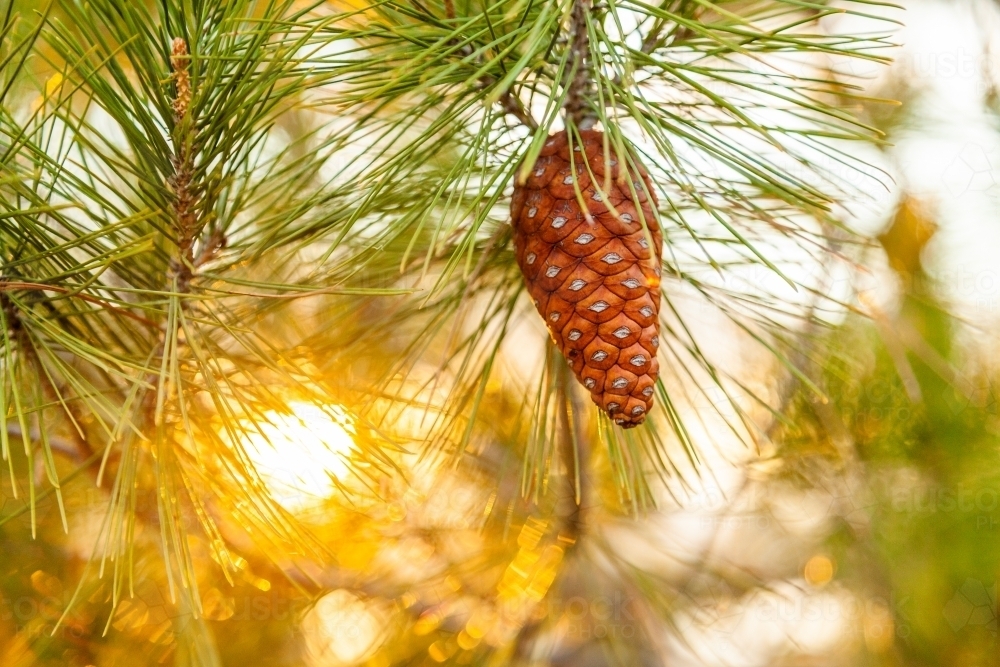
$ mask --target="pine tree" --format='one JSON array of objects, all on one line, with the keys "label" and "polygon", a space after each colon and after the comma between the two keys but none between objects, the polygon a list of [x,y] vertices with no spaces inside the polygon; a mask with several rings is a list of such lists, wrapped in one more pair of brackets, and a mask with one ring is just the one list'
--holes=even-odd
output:
[{"label": "pine tree", "polygon": [[[247,589],[303,601],[335,588],[385,602],[386,630],[371,664],[658,664],[657,642],[681,597],[648,572],[614,559],[599,520],[643,514],[670,490],[695,486],[703,446],[683,415],[698,394],[723,391],[728,427],[752,445],[769,437],[737,391],[766,406],[776,399],[737,384],[693,330],[685,301],[695,298],[770,351],[778,365],[809,390],[821,391],[804,371],[830,300],[822,285],[789,269],[787,257],[820,266],[850,252],[854,240],[840,220],[858,163],[845,142],[872,139],[877,132],[852,116],[854,88],[835,69],[850,57],[881,61],[882,37],[831,32],[834,14],[869,18],[865,3],[520,0],[490,4],[448,0],[325,3],[284,0],[53,0],[41,8],[11,0],[2,7],[0,232],[3,267],[0,433],[13,508],[0,519],[49,544],[52,516],[72,534],[74,499],[94,488],[101,518],[91,559],[64,557],[59,571],[79,584],[30,647],[67,646],[66,627],[80,632],[79,664],[125,664],[138,646],[154,661],[195,665],[296,663],[225,638],[224,619],[253,634]],[[553,135],[583,149],[563,193],[581,219],[609,209],[605,231],[634,214],[636,229],[622,244],[660,282],[641,296],[656,301],[640,338],[617,345],[636,367],[627,403],[617,406],[610,374],[598,408],[590,403],[568,330],[549,337],[526,292],[535,288],[518,222],[527,214],[517,196],[544,162]],[[276,441],[288,414],[305,412],[350,434],[351,446],[320,515],[302,516],[281,501],[248,442]],[[735,288],[729,278],[748,272],[797,289],[798,302]],[[628,623],[567,622],[580,599],[607,601]],[[269,606],[261,623],[284,628],[294,621]],[[611,188],[612,156],[628,177]]]}]

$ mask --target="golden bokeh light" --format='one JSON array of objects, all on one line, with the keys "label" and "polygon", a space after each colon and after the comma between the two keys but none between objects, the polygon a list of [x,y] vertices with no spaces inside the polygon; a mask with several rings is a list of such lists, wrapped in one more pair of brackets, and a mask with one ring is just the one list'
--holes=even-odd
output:
[{"label": "golden bokeh light", "polygon": [[303,619],[302,628],[306,640],[308,663],[313,667],[337,667],[357,664],[369,659],[385,639],[387,616],[379,603],[362,600],[348,590],[338,589],[322,597]]},{"label": "golden bokeh light", "polygon": [[244,449],[274,498],[289,511],[299,511],[317,506],[334,493],[336,480],[344,479],[349,471],[348,457],[355,446],[352,434],[353,427],[345,412],[338,406],[321,407],[311,403],[291,402],[288,412],[271,411],[255,426],[248,421],[245,425]]},{"label": "golden bokeh light", "polygon": [[804,568],[804,576],[808,583],[816,587],[822,587],[831,581],[833,577],[835,568],[833,561],[828,556],[821,554],[817,554],[810,558]]},{"label": "golden bokeh light", "polygon": [[879,654],[887,652],[894,645],[896,630],[892,612],[885,605],[873,601],[866,605],[862,626],[863,634],[866,646],[873,653]]}]

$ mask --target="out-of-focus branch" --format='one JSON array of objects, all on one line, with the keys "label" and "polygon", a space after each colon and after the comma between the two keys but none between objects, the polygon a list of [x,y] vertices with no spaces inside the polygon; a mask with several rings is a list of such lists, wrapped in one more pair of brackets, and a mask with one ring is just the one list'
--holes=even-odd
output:
[{"label": "out-of-focus branch", "polygon": [[[54,436],[47,436],[48,443],[53,452],[60,454],[81,465],[89,456],[92,452],[87,451],[81,444],[62,438]],[[24,438],[24,433],[19,424],[8,423],[6,429],[8,435],[13,437]],[[32,441],[37,441],[41,439],[41,434],[38,429],[32,428],[28,432],[28,438]]]},{"label": "out-of-focus branch", "polygon": [[559,439],[558,446],[560,458],[565,471],[567,494],[572,503],[565,502],[568,507],[560,511],[562,537],[574,544],[584,531],[586,518],[584,510],[589,493],[586,474],[587,457],[586,439],[580,424],[583,408],[574,392],[575,379],[569,365],[560,359],[560,373],[557,385],[559,400]]}]

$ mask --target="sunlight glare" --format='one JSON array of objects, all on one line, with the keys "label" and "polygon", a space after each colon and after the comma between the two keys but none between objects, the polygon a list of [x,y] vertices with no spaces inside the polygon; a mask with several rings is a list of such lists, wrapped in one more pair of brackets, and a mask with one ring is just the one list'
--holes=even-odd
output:
[{"label": "sunlight glare", "polygon": [[297,511],[318,505],[333,494],[335,488],[334,479],[344,479],[349,471],[347,457],[355,447],[352,435],[353,428],[342,409],[337,406],[324,409],[316,405],[302,402],[289,403],[289,413],[269,411],[258,427],[245,423],[246,434],[243,443],[248,456],[276,500],[289,511]]}]

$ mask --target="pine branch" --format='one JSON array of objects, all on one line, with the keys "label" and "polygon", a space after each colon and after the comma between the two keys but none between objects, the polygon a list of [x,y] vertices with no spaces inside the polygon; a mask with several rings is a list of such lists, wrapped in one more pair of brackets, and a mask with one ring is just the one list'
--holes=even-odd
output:
[{"label": "pine branch", "polygon": [[190,80],[187,45],[183,38],[178,37],[173,40],[170,60],[173,71],[175,94],[172,104],[174,115],[174,145],[175,153],[172,159],[173,172],[168,180],[174,196],[173,211],[174,230],[177,236],[178,255],[171,259],[168,277],[168,289],[176,289],[182,293],[189,292],[194,260],[194,239],[201,227],[196,217],[197,196],[193,190],[192,175],[195,157],[194,137],[189,128],[193,125],[186,121],[192,93]]},{"label": "pine branch", "polygon": [[592,20],[592,0],[573,0],[570,22],[570,58],[572,66],[567,74],[565,110],[568,117],[579,130],[588,130],[596,124],[598,117],[590,107],[595,97],[595,89],[591,67],[590,25]]},{"label": "pine branch", "polygon": [[[500,104],[505,111],[517,118],[519,122],[533,132],[538,130],[539,126],[536,120],[530,114],[524,106],[522,101],[508,89],[500,97]],[[487,85],[492,85],[492,81],[488,80],[484,82]]]},{"label": "pine branch", "polygon": [[[856,56],[879,60],[880,37],[829,35],[823,17],[863,4],[808,8],[779,0],[744,4],[501,0],[485,3],[366,2],[337,14],[319,2],[127,3],[120,0],[62,0],[38,57],[65,79],[39,88],[38,111],[0,116],[0,217],[4,267],[0,407],[4,453],[18,433],[28,446],[29,509],[66,482],[45,457],[66,449],[42,424],[56,420],[88,442],[107,443],[100,470],[114,476],[102,540],[113,605],[129,596],[136,553],[155,552],[184,609],[197,616],[206,561],[217,560],[225,577],[237,575],[229,544],[248,545],[250,533],[276,570],[353,547],[350,538],[320,544],[279,504],[242,443],[295,400],[318,406],[345,405],[354,427],[349,473],[324,520],[350,515],[377,540],[426,540],[438,558],[452,542],[392,517],[389,529],[347,503],[356,496],[380,508],[413,460],[481,465],[474,488],[498,486],[482,530],[491,541],[473,565],[447,558],[433,594],[494,609],[513,601],[519,606],[508,637],[466,660],[536,659],[547,620],[531,620],[539,599],[561,594],[566,555],[582,568],[582,539],[596,545],[593,506],[609,497],[607,513],[637,514],[657,502],[652,479],[683,485],[685,471],[700,464],[699,443],[687,428],[691,386],[731,381],[676,303],[683,292],[700,295],[793,370],[804,364],[791,331],[814,317],[770,294],[748,294],[728,281],[748,268],[795,276],[781,257],[794,245],[810,261],[825,255],[855,159],[836,142],[866,138],[871,131],[838,105],[836,80],[808,66],[809,57]],[[613,150],[629,148],[648,165],[662,200],[666,243],[663,354],[678,382],[656,386],[660,414],[625,434],[581,402],[563,360],[550,352],[536,377],[524,377],[508,362],[544,340],[519,325],[532,316],[508,243],[509,185],[530,168],[562,115],[570,130],[601,125]],[[401,598],[398,614],[455,614],[442,622],[442,646],[471,626],[437,597],[427,604],[419,586],[369,585],[364,571],[342,579],[310,562],[296,582],[356,585],[358,592]],[[217,661],[203,622],[180,640],[191,662]],[[509,571],[511,586],[471,592],[470,579]],[[733,433],[753,432],[750,416],[731,396]],[[803,66],[792,77],[777,67],[787,55]],[[397,434],[408,421],[420,421],[416,434]],[[554,560],[529,572],[547,553]],[[801,280],[799,290],[824,291]]]}]

